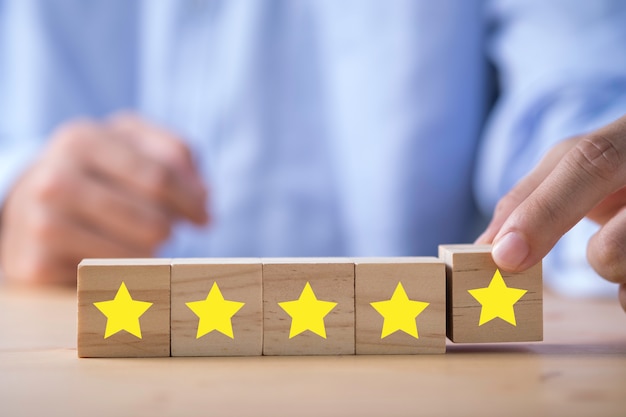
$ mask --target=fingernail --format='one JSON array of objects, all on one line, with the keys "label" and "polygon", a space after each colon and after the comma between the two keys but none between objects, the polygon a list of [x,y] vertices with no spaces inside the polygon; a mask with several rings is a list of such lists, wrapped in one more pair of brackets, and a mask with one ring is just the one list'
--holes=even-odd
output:
[{"label": "fingernail", "polygon": [[527,257],[530,251],[529,247],[525,240],[517,232],[509,232],[495,242],[492,251],[493,258],[497,265],[508,270],[516,270],[524,261]]}]

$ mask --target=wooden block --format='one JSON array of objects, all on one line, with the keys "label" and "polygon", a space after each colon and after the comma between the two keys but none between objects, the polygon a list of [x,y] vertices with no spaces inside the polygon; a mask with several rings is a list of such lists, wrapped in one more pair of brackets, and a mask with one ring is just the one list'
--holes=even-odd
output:
[{"label": "wooden block", "polygon": [[354,314],[354,265],[351,260],[335,258],[293,258],[291,259],[264,259],[263,264],[264,323],[264,355],[346,355],[355,353]]},{"label": "wooden block", "polygon": [[491,245],[439,245],[439,257],[446,263],[447,281],[447,336],[455,343],[539,341],[543,339],[543,302],[542,269],[541,263],[522,273],[506,273],[498,270],[491,256]]},{"label": "wooden block", "polygon": [[170,355],[170,259],[85,259],[78,265],[78,337],[77,344],[79,357],[149,357]]},{"label": "wooden block", "polygon": [[408,258],[373,258],[355,259],[356,339],[356,354],[422,354],[445,353],[446,335],[446,285],[445,264],[436,257],[410,257]]},{"label": "wooden block", "polygon": [[262,267],[260,259],[217,259],[186,259],[174,260],[172,264],[171,293],[171,344],[172,356],[253,356],[262,354],[263,338]]}]

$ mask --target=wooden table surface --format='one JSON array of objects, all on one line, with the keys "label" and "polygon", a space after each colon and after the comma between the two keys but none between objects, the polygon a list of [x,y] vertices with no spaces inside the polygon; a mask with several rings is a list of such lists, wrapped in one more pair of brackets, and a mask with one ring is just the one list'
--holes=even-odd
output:
[{"label": "wooden table surface", "polygon": [[241,415],[282,416],[407,416],[411,415],[440,416],[626,416],[626,317],[615,300],[593,301],[569,300],[545,294],[545,342],[518,344],[448,346],[448,354],[431,356],[267,357],[217,358],[97,359],[78,359],[76,353],[76,298],[73,290],[8,288],[0,286],[0,416],[168,416],[237,416]]}]

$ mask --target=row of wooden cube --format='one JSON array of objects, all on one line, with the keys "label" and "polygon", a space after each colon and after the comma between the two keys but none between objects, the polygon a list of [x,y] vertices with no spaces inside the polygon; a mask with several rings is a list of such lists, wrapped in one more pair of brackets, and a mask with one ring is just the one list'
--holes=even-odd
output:
[{"label": "row of wooden cube", "polygon": [[[515,307],[519,322],[514,326],[495,320],[484,326],[477,326],[481,307],[468,293],[468,289],[488,286],[495,270],[489,247],[470,245],[440,246],[440,257],[370,258],[203,259],[85,260],[78,267],[78,355],[82,357],[101,357],[275,355],[417,354],[445,352],[446,322],[448,335],[454,342],[490,342],[542,340],[541,267],[514,276],[515,283],[530,291]],[[142,338],[122,331],[108,337],[102,337],[108,320],[93,304],[114,298],[123,281],[133,298],[154,303],[141,318]],[[233,338],[216,331],[197,337],[198,318],[186,303],[205,299],[216,282],[225,299],[246,303],[232,318]],[[326,338],[307,330],[290,338],[291,318],[277,303],[297,300],[308,282],[318,300],[333,301],[336,305],[324,319]],[[370,304],[390,299],[400,282],[409,299],[429,304],[415,319],[419,338],[399,330],[381,338],[384,319]]]}]

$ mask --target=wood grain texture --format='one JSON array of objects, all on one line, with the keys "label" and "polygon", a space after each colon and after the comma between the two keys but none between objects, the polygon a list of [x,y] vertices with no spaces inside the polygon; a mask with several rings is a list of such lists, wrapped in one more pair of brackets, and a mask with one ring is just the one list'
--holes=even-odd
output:
[{"label": "wood grain texture", "polygon": [[[171,344],[172,356],[253,356],[262,354],[263,338],[262,268],[260,259],[175,259],[172,264],[171,291]],[[186,303],[206,299],[215,282],[218,286],[224,299],[246,303],[231,319],[233,334],[232,338],[216,330],[197,338],[199,317],[187,307]]]},{"label": "wood grain texture", "polygon": [[[444,263],[437,258],[431,257],[413,257],[409,258],[385,258],[355,259],[356,350],[356,354],[427,354],[446,353],[446,325],[445,290],[446,280]],[[418,339],[403,331],[397,331],[381,339],[384,318],[369,303],[390,300],[399,282],[400,282],[410,300],[430,303],[416,318]]]},{"label": "wood grain texture", "polygon": [[[79,357],[150,357],[170,355],[170,259],[88,259],[82,261],[78,267],[78,335],[77,344]],[[123,330],[104,339],[107,317],[94,306],[95,302],[113,300],[123,281],[133,300],[150,302],[154,304],[140,317],[141,339]]]},{"label": "wood grain texture", "polygon": [[500,271],[507,287],[528,290],[514,306],[516,321],[515,326],[499,318],[494,319],[479,326],[479,322],[482,306],[468,291],[474,289],[488,287],[497,268],[491,256],[491,245],[439,245],[439,257],[446,263],[447,285],[447,337],[457,343],[541,341],[543,337],[543,301],[542,268],[541,262],[523,273],[509,273]]},{"label": "wood grain texture", "polygon": [[[355,353],[354,318],[354,265],[351,260],[343,258],[291,258],[287,259],[263,259],[264,329],[264,355],[350,355]],[[307,282],[309,282],[317,299],[338,303],[324,319],[326,339],[308,330],[290,339],[291,317],[277,304],[280,302],[298,300]]]}]

